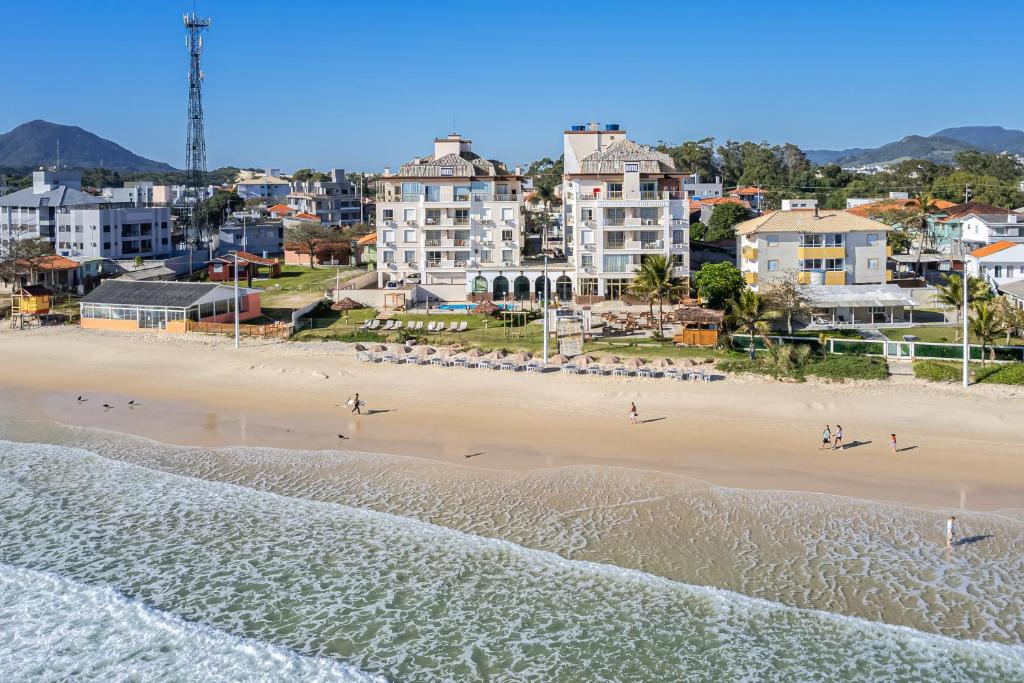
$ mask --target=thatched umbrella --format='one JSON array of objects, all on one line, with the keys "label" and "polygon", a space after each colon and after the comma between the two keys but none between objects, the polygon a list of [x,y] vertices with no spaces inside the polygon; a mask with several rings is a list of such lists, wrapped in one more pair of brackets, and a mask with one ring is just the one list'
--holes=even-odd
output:
[{"label": "thatched umbrella", "polygon": [[437,356],[444,358],[449,358],[456,355],[457,351],[451,346],[447,346],[441,348],[437,350]]},{"label": "thatched umbrella", "polygon": [[472,348],[464,353],[465,357],[470,358],[480,358],[484,356],[484,352],[477,348]]},{"label": "thatched umbrella", "polygon": [[486,358],[490,360],[500,360],[504,359],[507,354],[504,350],[500,349],[495,349],[486,355]]},{"label": "thatched umbrella", "polygon": [[594,364],[598,361],[592,356],[587,354],[583,354],[577,356],[572,359],[572,362],[579,367],[586,367],[589,365]]},{"label": "thatched umbrella", "polygon": [[399,354],[406,354],[411,353],[413,349],[411,347],[402,345],[398,347],[395,352]]},{"label": "thatched umbrella", "polygon": [[354,350],[358,352],[363,352],[368,350],[368,348],[364,345],[360,343],[356,343],[354,347]]},{"label": "thatched umbrella", "polygon": [[532,355],[527,352],[518,352],[508,357],[508,361],[509,360],[516,363],[523,363],[527,362],[532,359]]},{"label": "thatched umbrella", "polygon": [[658,357],[651,360],[648,364],[651,367],[662,369],[667,368],[672,366],[672,362],[668,359],[664,357]]},{"label": "thatched umbrella", "polygon": [[387,346],[383,344],[374,344],[369,347],[370,352],[378,353],[387,351]]},{"label": "thatched umbrella", "polygon": [[419,346],[414,349],[414,353],[419,356],[426,356],[431,355],[435,353],[435,349],[429,346]]},{"label": "thatched umbrella", "polygon": [[345,297],[331,305],[331,309],[337,311],[347,311],[361,309],[365,308],[365,305],[348,297]]},{"label": "thatched umbrella", "polygon": [[481,315],[494,315],[501,309],[490,300],[486,300],[476,305],[473,309],[473,313]]},{"label": "thatched umbrella", "polygon": [[570,358],[562,354],[557,354],[550,357],[548,363],[552,365],[562,365],[570,362]]},{"label": "thatched umbrella", "polygon": [[601,362],[606,365],[611,365],[618,364],[621,359],[617,356],[613,354],[609,354],[602,357]]},{"label": "thatched umbrella", "polygon": [[699,364],[697,360],[688,357],[684,358],[677,359],[675,364],[679,367],[688,368]]},{"label": "thatched umbrella", "polygon": [[630,357],[622,360],[622,365],[628,368],[637,369],[644,366],[645,364],[643,360],[639,358],[635,357]]}]

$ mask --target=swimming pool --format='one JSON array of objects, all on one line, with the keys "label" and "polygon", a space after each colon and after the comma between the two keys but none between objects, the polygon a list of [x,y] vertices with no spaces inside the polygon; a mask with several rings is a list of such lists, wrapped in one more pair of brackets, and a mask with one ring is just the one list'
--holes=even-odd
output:
[{"label": "swimming pool", "polygon": [[[454,303],[447,303],[445,304],[438,304],[435,308],[442,311],[460,311],[460,312],[474,309],[478,304]],[[500,303],[502,304],[497,304],[500,308],[508,310],[514,309],[514,304],[506,303]]]}]

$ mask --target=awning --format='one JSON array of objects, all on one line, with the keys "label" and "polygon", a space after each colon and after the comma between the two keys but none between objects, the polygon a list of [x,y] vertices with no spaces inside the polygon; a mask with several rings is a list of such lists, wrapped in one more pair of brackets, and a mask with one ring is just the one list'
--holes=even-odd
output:
[{"label": "awning", "polygon": [[897,285],[850,285],[842,286],[810,285],[801,289],[810,305],[819,308],[874,307],[914,307],[918,304]]}]

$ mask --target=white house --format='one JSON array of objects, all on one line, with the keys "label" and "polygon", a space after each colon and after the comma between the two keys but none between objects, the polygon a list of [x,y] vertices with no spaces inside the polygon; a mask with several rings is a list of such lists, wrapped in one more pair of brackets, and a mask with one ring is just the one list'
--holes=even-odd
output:
[{"label": "white house", "polygon": [[1004,284],[1024,280],[1024,243],[1004,240],[977,249],[969,253],[967,259],[967,269],[970,274],[982,278],[988,285],[1000,290]]},{"label": "white house", "polygon": [[983,213],[970,213],[960,219],[960,223],[964,242],[970,247],[980,247],[1001,241],[1024,242],[1024,216],[1011,211],[997,214]]}]

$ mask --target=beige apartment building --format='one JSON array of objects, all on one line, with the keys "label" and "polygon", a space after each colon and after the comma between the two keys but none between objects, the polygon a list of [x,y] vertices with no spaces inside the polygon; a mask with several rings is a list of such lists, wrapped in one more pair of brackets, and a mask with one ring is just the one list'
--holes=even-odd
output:
[{"label": "beige apartment building", "polygon": [[376,223],[379,285],[384,287],[388,282],[429,285],[458,285],[465,288],[466,298],[492,298],[496,300],[522,298],[521,254],[524,240],[522,176],[518,167],[510,172],[502,162],[485,158],[472,151],[470,140],[453,134],[435,139],[433,154],[416,158],[402,165],[394,176],[387,168],[377,185]]},{"label": "beige apartment building", "polygon": [[664,255],[671,261],[676,277],[688,279],[690,274],[688,203],[684,184],[691,176],[677,171],[672,158],[649,147],[632,142],[618,125],[575,125],[563,135],[564,165],[563,193],[565,232],[571,237],[569,266],[577,301],[619,300],[626,296],[637,269],[651,255]]},{"label": "beige apartment building", "polygon": [[913,299],[896,286],[887,284],[893,274],[886,267],[891,250],[887,245],[887,234],[892,227],[842,210],[819,210],[812,200],[783,200],[783,208],[741,223],[736,228],[738,265],[747,284],[759,292],[782,280],[796,280],[813,310],[810,321],[812,325],[859,325],[903,322],[909,308],[912,320]]}]

